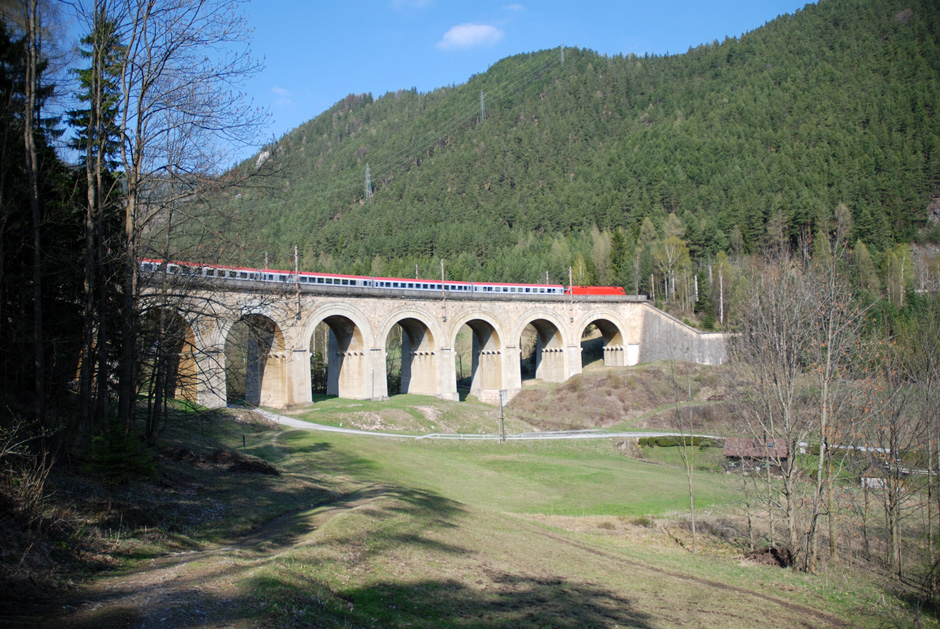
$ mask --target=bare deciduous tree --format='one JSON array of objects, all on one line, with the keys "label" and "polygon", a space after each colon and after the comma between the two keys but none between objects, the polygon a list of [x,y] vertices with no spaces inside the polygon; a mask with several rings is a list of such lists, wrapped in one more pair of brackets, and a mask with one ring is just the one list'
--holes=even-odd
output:
[{"label": "bare deciduous tree", "polygon": [[[787,258],[756,268],[751,278],[751,287],[742,309],[740,332],[732,346],[733,362],[738,368],[737,378],[750,383],[750,390],[738,403],[745,432],[765,446],[768,461],[780,470],[783,514],[786,522],[788,542],[796,564],[804,559],[805,548],[800,531],[799,513],[804,500],[801,471],[794,456],[813,431],[813,423],[804,411],[800,396],[807,358],[814,337],[807,323],[812,318],[815,305],[803,271]],[[768,465],[766,470],[768,510],[772,528],[776,506],[774,484]],[[776,446],[782,441],[787,445],[785,450]]]},{"label": "bare deciduous tree", "polygon": [[[193,228],[190,234],[208,227],[203,193],[238,181],[238,177],[220,177],[221,171],[232,163],[233,151],[253,142],[265,115],[245,100],[239,90],[242,82],[260,68],[249,55],[240,0],[98,0],[81,6],[88,24],[95,28],[103,22],[110,23],[121,54],[99,70],[115,77],[117,104],[114,120],[119,146],[115,152],[122,185],[123,227],[120,246],[121,274],[120,350],[118,358],[118,414],[127,425],[131,422],[137,389],[139,300],[138,261],[144,251],[144,236],[161,245],[156,253],[169,258],[178,252],[171,234],[179,228]],[[153,239],[153,230],[159,227],[165,238]],[[190,237],[188,245],[202,242]]]}]

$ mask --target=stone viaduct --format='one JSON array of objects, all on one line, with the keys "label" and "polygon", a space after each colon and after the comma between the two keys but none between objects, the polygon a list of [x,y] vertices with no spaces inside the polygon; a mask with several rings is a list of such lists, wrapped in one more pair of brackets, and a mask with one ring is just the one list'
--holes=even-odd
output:
[{"label": "stone viaduct", "polygon": [[210,408],[226,406],[226,342],[235,324],[244,319],[256,331],[247,342],[246,398],[252,403],[276,408],[311,403],[311,360],[315,328],[322,322],[329,327],[326,393],[349,399],[387,399],[386,341],[397,324],[402,330],[401,391],[458,401],[456,339],[464,324],[472,331],[471,394],[488,403],[498,403],[501,390],[508,400],[522,389],[520,338],[529,324],[536,332],[535,377],[545,382],[562,382],[582,371],[582,334],[592,323],[602,335],[604,365],[625,366],[669,358],[712,365],[725,361],[725,335],[700,333],[634,296],[486,295],[324,286],[283,286],[253,281],[211,279],[192,282],[185,289],[159,290],[152,284],[145,284],[143,291],[146,310],[171,312],[184,328],[185,341],[180,352],[178,395]]}]

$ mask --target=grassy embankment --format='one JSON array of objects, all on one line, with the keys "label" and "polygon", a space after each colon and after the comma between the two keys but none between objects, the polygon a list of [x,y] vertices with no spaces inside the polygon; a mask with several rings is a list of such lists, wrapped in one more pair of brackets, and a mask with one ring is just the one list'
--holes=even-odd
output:
[{"label": "grassy embankment", "polygon": [[[282,476],[232,475],[204,462],[164,461],[164,475],[174,487],[160,492],[162,521],[149,526],[124,522],[119,539],[111,538],[113,561],[122,566],[116,575],[97,578],[79,592],[65,618],[81,627],[126,622],[185,625],[194,622],[240,626],[527,626],[755,626],[770,617],[786,625],[878,624],[862,612],[882,595],[873,584],[830,573],[817,577],[742,562],[740,549],[715,535],[702,535],[699,556],[688,552],[685,476],[679,468],[625,458],[609,440],[585,442],[440,442],[339,435],[222,422],[176,433],[177,444],[204,453],[221,446],[271,461]],[[739,512],[736,480],[724,475],[700,473],[696,478],[696,502],[705,521],[718,522]],[[441,409],[434,421],[478,432],[489,431],[473,421],[492,422],[492,409],[426,399],[419,405]],[[413,400],[395,398],[382,408],[358,407],[397,427],[392,417],[428,418],[426,412],[409,412]],[[321,405],[309,415],[342,414],[343,401]],[[145,492],[127,488],[140,501]]]},{"label": "grassy embankment", "polygon": [[[756,626],[772,616],[775,624],[797,626],[878,625],[899,606],[870,576],[839,569],[812,576],[743,561],[742,502],[738,477],[704,471],[717,469],[716,451],[695,450],[700,470],[695,477],[700,553],[690,554],[686,479],[675,448],[644,449],[645,461],[625,456],[613,440],[550,442],[439,441],[385,438],[278,429],[266,424],[215,419],[197,424],[183,414],[167,436],[159,483],[138,483],[118,490],[115,514],[103,516],[104,495],[90,483],[67,486],[58,498],[75,497],[73,511],[101,531],[93,546],[98,563],[116,569],[94,577],[66,600],[46,601],[39,614],[54,624],[65,622],[78,626],[138,625],[345,626]],[[577,427],[596,425],[585,421],[616,400],[621,412],[603,423],[616,428],[666,427],[671,412],[662,364],[617,373],[599,368],[584,374],[579,385],[533,385],[538,405],[578,409],[565,420]],[[475,402],[452,403],[418,396],[397,396],[384,403],[324,400],[293,415],[324,423],[402,432],[495,432],[498,410]],[[548,413],[524,398],[507,407],[507,433],[556,426],[562,412]],[[208,454],[220,448],[273,463],[282,475],[236,474]],[[719,425],[722,396],[707,369],[691,368],[692,403],[711,409]]]}]

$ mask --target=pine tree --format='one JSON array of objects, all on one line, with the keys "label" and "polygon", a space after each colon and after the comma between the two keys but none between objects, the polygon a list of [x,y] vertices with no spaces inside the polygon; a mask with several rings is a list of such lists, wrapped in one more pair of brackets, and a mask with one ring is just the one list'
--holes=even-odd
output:
[{"label": "pine tree", "polygon": [[[119,76],[123,50],[118,39],[115,22],[109,19],[103,7],[97,7],[91,33],[82,39],[81,57],[90,62],[90,66],[76,71],[80,81],[79,100],[84,106],[68,112],[68,123],[76,130],[70,146],[78,152],[79,162],[85,172],[84,264],[83,336],[79,385],[79,431],[94,432],[95,417],[103,420],[108,414],[107,405],[110,394],[106,386],[111,379],[108,350],[112,315],[110,307],[117,299],[111,279],[116,261],[111,258],[109,245],[119,233],[117,178],[114,173],[117,167],[120,144],[117,119],[120,96]],[[92,391],[92,382],[98,382],[98,391]]]}]

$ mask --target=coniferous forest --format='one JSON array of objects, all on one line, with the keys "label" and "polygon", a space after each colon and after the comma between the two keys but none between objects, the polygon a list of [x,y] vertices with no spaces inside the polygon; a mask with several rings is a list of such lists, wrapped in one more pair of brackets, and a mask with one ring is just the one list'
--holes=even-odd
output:
[{"label": "coniferous forest", "polygon": [[251,216],[255,225],[247,255],[233,254],[232,263],[293,266],[293,246],[299,246],[302,269],[376,275],[434,276],[442,257],[452,279],[540,281],[566,282],[569,266],[576,271],[575,283],[623,284],[630,292],[672,294],[657,252],[670,237],[680,240],[689,275],[712,266],[720,252],[735,257],[774,247],[809,247],[816,231],[829,231],[836,206],[845,205],[852,217],[851,243],[861,243],[883,278],[889,254],[900,243],[938,239],[937,197],[940,192],[940,127],[936,124],[940,93],[940,13],[930,1],[832,0],[783,16],[742,37],[704,45],[671,57],[606,56],[587,50],[562,48],[506,58],[464,84],[422,93],[405,89],[376,98],[369,94],[352,95],[270,145],[239,167],[249,172],[263,163],[276,174],[263,189],[228,200],[238,213]]}]

